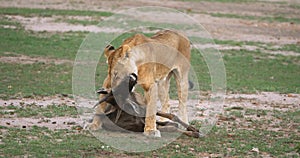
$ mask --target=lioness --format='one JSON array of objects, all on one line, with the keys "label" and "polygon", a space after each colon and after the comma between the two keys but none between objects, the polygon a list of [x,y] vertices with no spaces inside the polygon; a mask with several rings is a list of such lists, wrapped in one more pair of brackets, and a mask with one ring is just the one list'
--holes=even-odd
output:
[{"label": "lioness", "polygon": [[[188,120],[186,107],[186,103],[188,95],[188,74],[190,67],[190,43],[187,37],[177,32],[169,30],[164,30],[158,32],[150,38],[141,34],[137,34],[125,40],[117,50],[112,46],[107,46],[104,52],[107,59],[108,67],[108,75],[103,83],[103,87],[109,89],[117,86],[122,79],[130,74],[135,73],[138,77],[138,83],[143,88],[147,105],[144,134],[153,136],[160,137],[160,133],[157,129],[155,115],[157,111],[157,107],[156,103],[158,98],[162,104],[161,112],[169,112],[170,105],[169,104],[169,85],[171,76],[174,75],[176,83],[179,102],[179,117],[187,124]],[[91,129],[96,129],[100,127],[101,121],[95,117],[94,121],[89,125]],[[105,108],[105,104],[103,104],[97,108],[96,113],[102,113]]]}]

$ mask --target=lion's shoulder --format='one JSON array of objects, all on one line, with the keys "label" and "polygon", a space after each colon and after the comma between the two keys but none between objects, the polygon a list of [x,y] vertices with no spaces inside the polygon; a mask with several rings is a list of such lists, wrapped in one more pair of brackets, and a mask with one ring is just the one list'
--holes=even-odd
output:
[{"label": "lion's shoulder", "polygon": [[128,38],[123,41],[122,45],[127,45],[134,46],[144,43],[149,42],[149,38],[142,34],[138,33],[134,35],[133,36]]},{"label": "lion's shoulder", "polygon": [[189,41],[187,37],[181,33],[176,31],[170,30],[163,30],[159,31],[150,37],[145,36],[144,34],[138,33],[128,38],[123,41],[122,45],[128,45],[131,47],[150,42],[160,43],[172,46],[180,44],[185,43],[189,45]]}]

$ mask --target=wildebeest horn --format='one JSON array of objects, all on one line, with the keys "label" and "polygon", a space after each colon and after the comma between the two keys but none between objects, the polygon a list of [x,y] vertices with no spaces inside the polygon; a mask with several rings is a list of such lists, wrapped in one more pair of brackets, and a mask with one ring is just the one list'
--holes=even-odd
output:
[{"label": "wildebeest horn", "polygon": [[113,46],[109,44],[109,45],[106,46],[106,49],[110,50],[114,50],[115,49],[114,46]]},{"label": "wildebeest horn", "polygon": [[137,81],[138,78],[136,74],[135,73],[131,73],[130,76],[132,80]]},{"label": "wildebeest horn", "polygon": [[130,92],[133,91],[134,86],[137,84],[137,80],[138,78],[136,74],[135,73],[131,73],[130,75],[129,82],[129,90]]},{"label": "wildebeest horn", "polygon": [[[106,100],[114,94],[110,93],[108,94],[108,93],[107,90],[105,94],[107,94],[107,95],[106,95],[99,101],[95,104],[93,108],[94,108],[100,104],[106,101],[108,101]],[[103,90],[103,92],[104,92],[104,91]],[[103,94],[103,93],[102,92],[102,94]]]},{"label": "wildebeest horn", "polygon": [[101,94],[108,94],[108,92],[105,88],[101,88],[97,90],[96,93]]}]

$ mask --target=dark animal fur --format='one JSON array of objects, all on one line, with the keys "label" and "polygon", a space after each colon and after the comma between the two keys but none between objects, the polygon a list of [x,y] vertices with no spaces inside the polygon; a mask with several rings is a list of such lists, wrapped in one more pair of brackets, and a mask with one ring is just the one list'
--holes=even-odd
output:
[{"label": "dark animal fur", "polygon": [[[108,92],[105,90],[101,89],[97,91],[100,94],[106,94],[105,97],[100,100],[97,105],[103,102],[110,103],[106,110],[104,114],[99,114],[95,116],[99,117],[102,121],[102,128],[107,130],[116,131],[125,131],[142,132],[144,131],[146,111],[146,104],[138,93],[132,92],[133,87],[136,85],[137,76],[134,74],[132,74],[133,77],[127,76],[129,77],[124,78],[122,82],[110,92]],[[157,116],[165,117],[175,122],[161,122],[157,121],[157,125],[159,130],[167,131],[180,132],[193,137],[199,137],[199,131],[193,127],[186,124],[182,121],[176,116],[172,114],[157,112]],[[179,123],[189,131],[180,130],[177,123]]]}]

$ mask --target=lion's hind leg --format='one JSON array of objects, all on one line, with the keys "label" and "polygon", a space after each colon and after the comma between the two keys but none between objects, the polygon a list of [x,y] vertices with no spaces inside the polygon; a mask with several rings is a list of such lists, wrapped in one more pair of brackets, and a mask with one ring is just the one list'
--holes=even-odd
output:
[{"label": "lion's hind leg", "polygon": [[[159,81],[158,86],[158,96],[162,106],[161,111],[165,113],[169,113],[170,111],[169,97],[169,93],[170,81],[172,73],[171,73],[163,80]],[[163,122],[169,120],[163,117],[160,117],[160,121],[162,121]]]},{"label": "lion's hind leg", "polygon": [[175,74],[175,78],[177,90],[179,103],[178,112],[180,118],[186,123],[188,123],[187,107],[186,105],[188,97],[188,90],[189,86],[188,79],[188,71],[184,71],[184,73],[183,74],[178,71],[176,71]]}]

